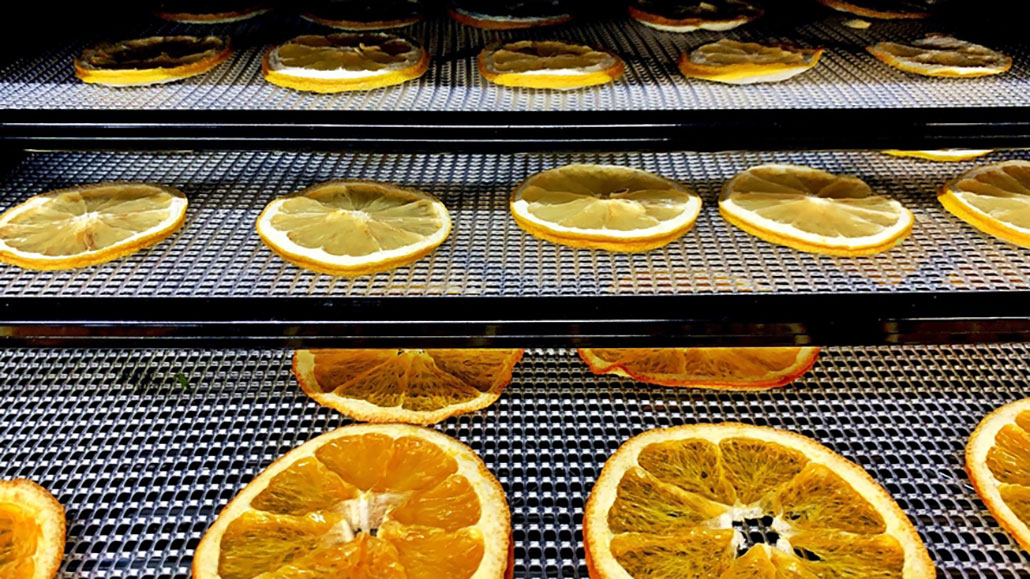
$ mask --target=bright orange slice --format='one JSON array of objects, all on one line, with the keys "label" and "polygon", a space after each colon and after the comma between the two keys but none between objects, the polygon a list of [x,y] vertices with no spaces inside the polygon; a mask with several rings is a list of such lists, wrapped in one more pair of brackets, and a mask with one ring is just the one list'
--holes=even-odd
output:
[{"label": "bright orange slice", "polygon": [[788,46],[766,45],[750,42],[742,42],[724,38],[716,42],[704,45],[692,51],[682,53],[678,62],[679,69],[685,76],[700,79],[731,84],[747,84],[784,81],[817,66],[822,49],[807,49]]},{"label": "bright orange slice", "polygon": [[313,439],[284,455],[251,481],[222,511],[196,548],[192,567],[194,579],[241,579],[282,577],[345,577],[351,579],[503,578],[512,569],[510,515],[502,487],[472,450],[454,439],[429,429],[404,425],[355,425],[343,427]]},{"label": "bright orange slice", "polygon": [[902,71],[931,77],[980,77],[1003,73],[1011,68],[1012,58],[984,46],[956,39],[946,35],[933,34],[906,44],[891,42],[881,42],[866,49],[876,58]]},{"label": "bright orange slice", "polygon": [[7,579],[50,579],[56,576],[61,564],[65,548],[65,513],[63,507],[47,490],[33,482],[22,479],[0,481],[0,577]]},{"label": "bright orange slice", "polygon": [[1030,247],[1030,161],[1014,160],[973,169],[946,183],[939,192],[938,199],[949,212],[981,231],[1010,243],[1023,247]]},{"label": "bright orange slice", "polygon": [[205,73],[227,60],[231,54],[229,39],[215,36],[200,37],[186,36],[156,36],[110,43],[103,43],[85,50],[74,62],[75,73],[78,78],[87,83],[115,86],[137,86],[171,82]]},{"label": "bright orange slice", "polygon": [[624,62],[613,53],[583,45],[551,40],[543,41],[522,40],[513,42],[492,44],[484,49],[478,57],[478,67],[484,77],[499,85],[533,88],[566,90],[608,83],[622,76],[624,69]]},{"label": "bright orange slice", "polygon": [[388,350],[300,350],[294,353],[293,371],[302,389],[319,403],[359,420],[369,422],[400,422],[420,424],[433,424],[455,415],[467,413],[487,407],[496,401],[511,379],[514,366],[522,357],[524,350],[485,349]]}]

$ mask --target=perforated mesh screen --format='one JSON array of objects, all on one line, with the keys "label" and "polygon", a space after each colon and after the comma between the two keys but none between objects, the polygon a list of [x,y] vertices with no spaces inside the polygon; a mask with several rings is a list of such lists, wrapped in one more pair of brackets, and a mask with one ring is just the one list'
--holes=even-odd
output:
[{"label": "perforated mesh screen", "polygon": [[[260,75],[260,61],[264,48],[302,33],[328,31],[297,19],[272,16],[238,24],[209,27],[154,25],[121,30],[111,40],[161,33],[217,33],[231,35],[238,51],[231,60],[205,75],[174,84],[139,88],[109,88],[85,85],[73,77],[72,59],[97,38],[56,46],[52,51],[15,61],[0,68],[0,107],[40,109],[185,109],[484,111],[536,111],[653,109],[886,108],[978,106],[1030,106],[1030,54],[1023,45],[993,45],[1016,59],[1014,69],[1003,76],[981,79],[935,79],[906,74],[877,61],[863,49],[875,41],[915,39],[933,28],[919,22],[877,22],[868,31],[854,30],[840,25],[845,16],[833,16],[822,22],[804,23],[810,16],[805,10],[791,8],[801,23],[789,32],[773,29],[759,21],[724,34],[731,38],[749,41],[787,42],[828,48],[817,68],[784,83],[734,87],[682,77],[674,63],[681,52],[724,37],[723,33],[697,32],[684,35],[653,30],[626,18],[546,29],[511,32],[479,31],[438,17],[403,31],[424,44],[433,60],[425,76],[400,86],[336,95],[301,93],[267,84]],[[497,39],[558,38],[608,48],[626,59],[626,76],[614,84],[565,92],[499,87],[488,83],[476,70],[475,58],[482,47]]]},{"label": "perforated mesh screen", "polygon": [[[626,439],[649,428],[696,422],[739,421],[786,428],[814,438],[867,469],[891,493],[916,524],[943,577],[1026,577],[1030,559],[1002,532],[978,500],[963,470],[963,449],[969,433],[989,410],[1027,395],[1029,349],[1024,346],[953,347],[905,347],[827,350],[808,375],[785,389],[749,394],[651,387],[616,378],[590,375],[573,351],[530,351],[498,403],[480,412],[451,419],[439,429],[474,447],[504,486],[512,510],[517,577],[586,578],[580,529],[583,505],[605,459]],[[275,458],[304,441],[348,422],[302,395],[290,375],[288,351],[129,351],[1,350],[0,361],[0,438],[4,452],[0,477],[28,477],[53,491],[68,511],[68,542],[62,577],[187,577],[194,547],[222,505]]]},{"label": "perforated mesh screen", "polygon": [[[1030,156],[1025,152],[998,153],[975,162],[939,163],[897,158],[874,152],[607,154],[424,155],[314,154],[267,152],[221,152],[213,153],[31,153],[2,181],[0,205],[9,207],[36,193],[77,184],[111,180],[155,181],[181,188],[190,200],[187,222],[173,238],[135,255],[100,266],[64,272],[34,272],[0,265],[0,296],[201,296],[578,295],[770,292],[862,292],[994,290],[1030,289],[1030,253],[977,231],[946,212],[935,199],[936,188],[975,164]],[[350,279],[312,273],[282,261],[263,245],[253,229],[259,212],[272,198],[333,178],[374,179],[418,188],[438,195],[451,211],[455,226],[449,239],[434,253],[412,265],[381,274]],[[693,231],[662,249],[631,255],[563,247],[531,237],[517,227],[508,212],[508,195],[524,178],[538,171],[572,162],[597,162],[639,167],[689,184],[703,196],[704,208]],[[862,177],[876,190],[896,198],[915,213],[917,221],[911,237],[900,247],[871,258],[835,258],[812,255],[769,244],[731,226],[718,215],[716,197],[723,182],[741,170],[765,162],[799,163]]]}]

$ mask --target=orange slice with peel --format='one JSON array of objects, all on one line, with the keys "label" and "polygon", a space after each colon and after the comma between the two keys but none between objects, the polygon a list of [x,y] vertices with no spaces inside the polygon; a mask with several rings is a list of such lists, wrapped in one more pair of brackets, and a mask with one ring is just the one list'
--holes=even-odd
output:
[{"label": "orange slice with peel", "polygon": [[66,525],[64,508],[47,490],[35,483],[24,479],[0,480],[0,577],[7,579],[50,579],[56,576],[61,564],[65,548],[65,531]]},{"label": "orange slice with peel", "polygon": [[788,46],[765,45],[752,42],[742,42],[725,38],[715,42],[704,45],[692,51],[682,53],[678,61],[679,70],[687,77],[732,84],[750,84],[764,82],[778,82],[794,77],[816,66],[823,51],[822,49],[807,49]]},{"label": "orange slice with peel", "polygon": [[478,456],[467,446],[436,431],[408,425],[362,425],[345,426],[313,439],[287,453],[259,474],[225,507],[203,537],[195,552],[192,568],[195,579],[248,579],[254,577],[323,577],[432,579],[438,577],[499,579],[512,569],[510,516],[503,489]]},{"label": "orange slice with peel", "polygon": [[979,77],[1000,74],[1010,70],[1012,63],[1012,58],[984,46],[956,39],[946,35],[933,34],[906,44],[891,42],[881,42],[866,49],[878,59],[901,71],[932,77]]},{"label": "orange slice with peel", "polygon": [[916,158],[926,160],[940,162],[957,162],[970,160],[984,156],[993,153],[994,149],[948,149],[926,150],[905,150],[889,149],[881,152],[890,156]]},{"label": "orange slice with peel", "polygon": [[[860,467],[813,440],[788,431],[742,424],[727,423],[689,425],[648,431],[627,441],[606,462],[586,504],[583,522],[584,543],[590,576],[597,579],[677,577],[741,578],[746,577],[892,577],[919,579],[936,577],[934,567],[912,523],[887,492]],[[766,528],[765,536],[776,535],[775,542],[758,542],[733,527],[735,522]]]},{"label": "orange slice with peel", "polygon": [[948,211],[980,231],[1021,247],[1030,247],[1030,161],[1014,160],[976,168],[966,172],[942,186],[937,198]]},{"label": "orange slice with peel", "polygon": [[453,416],[479,410],[494,403],[511,380],[514,367],[521,359],[524,351],[516,349],[445,349],[357,350],[341,349],[337,350],[298,350],[293,356],[293,371],[303,391],[319,403],[359,420],[369,422],[399,422],[419,424],[433,424]]},{"label": "orange slice with peel", "polygon": [[731,30],[761,17],[764,11],[756,6],[742,0],[713,0],[689,1],[651,0],[633,0],[629,6],[629,14],[632,18],[649,27],[668,32],[690,32],[698,30],[721,31]]},{"label": "orange slice with peel", "polygon": [[508,30],[557,25],[571,21],[573,16],[566,8],[566,0],[520,0],[516,2],[498,2],[494,0],[451,0],[448,4],[448,13],[456,21],[467,26],[490,30]]},{"label": "orange slice with peel", "polygon": [[372,2],[347,0],[343,1],[333,0],[316,0],[305,2],[301,14],[302,18],[323,25],[344,30],[360,31],[369,30],[382,30],[410,26],[423,18],[423,8],[421,0],[379,0]]},{"label": "orange slice with peel", "polygon": [[155,15],[164,20],[192,24],[213,24],[237,22],[250,19],[270,11],[269,5],[257,2],[223,0],[214,2],[188,1],[175,1],[161,2]]},{"label": "orange slice with peel", "polygon": [[228,59],[232,52],[228,39],[215,36],[200,37],[188,36],[155,36],[109,43],[102,43],[86,49],[74,62],[75,76],[87,83],[114,86],[136,86],[167,83],[202,74],[209,71]]},{"label": "orange slice with peel", "polygon": [[770,348],[635,348],[621,349],[581,348],[577,352],[595,374],[614,374],[647,383],[666,386],[745,390],[760,390],[783,386],[792,382],[812,368],[820,352],[817,347],[776,347]]},{"label": "orange slice with peel", "polygon": [[622,76],[625,67],[623,61],[613,53],[583,45],[551,40],[541,41],[524,40],[512,42],[499,42],[486,47],[480,54],[477,62],[481,74],[490,81],[500,85],[532,88],[565,90],[609,83]]},{"label": "orange slice with peel", "polygon": [[929,4],[918,0],[817,0],[822,4],[835,10],[864,17],[887,20],[908,19],[922,19],[930,17]]}]

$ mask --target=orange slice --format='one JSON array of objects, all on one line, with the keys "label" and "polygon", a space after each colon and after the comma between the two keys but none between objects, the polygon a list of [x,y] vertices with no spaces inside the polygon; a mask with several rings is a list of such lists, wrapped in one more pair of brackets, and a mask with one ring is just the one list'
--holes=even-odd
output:
[{"label": "orange slice", "polygon": [[849,257],[873,254],[888,250],[901,243],[910,234],[915,216],[898,202],[874,193],[866,183],[855,177],[839,176],[813,168],[779,164],[756,166],[740,173],[725,184],[719,200],[720,214],[730,223],[763,240],[808,252]]},{"label": "orange slice", "polygon": [[0,481],[0,577],[7,579],[50,579],[56,576],[60,567],[65,548],[65,513],[63,507],[47,490],[33,482],[23,479]]},{"label": "orange slice", "polygon": [[870,18],[891,20],[900,19],[922,19],[930,17],[929,6],[926,2],[907,0],[819,0],[820,3],[838,11]]},{"label": "orange slice", "polygon": [[693,227],[701,208],[701,199],[696,193],[679,183],[644,171],[618,166],[576,164],[543,171],[528,178],[512,194],[510,205],[516,223],[533,236],[566,246],[624,252],[641,252],[664,246],[682,236]]},{"label": "orange slice", "polygon": [[372,422],[400,422],[420,424],[433,424],[453,416],[479,410],[494,403],[511,380],[514,366],[522,357],[524,350],[501,349],[373,350],[342,350],[298,350],[293,356],[293,371],[303,391],[319,403],[361,421]]},{"label": "orange slice", "polygon": [[344,30],[360,31],[371,30],[381,30],[408,26],[422,20],[423,10],[421,0],[379,0],[375,2],[324,0],[305,3],[301,17],[312,22]]},{"label": "orange slice", "polygon": [[687,77],[732,84],[750,84],[764,82],[778,82],[794,77],[816,66],[823,51],[822,49],[808,49],[785,46],[766,45],[750,42],[742,42],[724,38],[716,42],[704,45],[692,51],[682,53],[678,61],[679,70]]},{"label": "orange slice", "polygon": [[564,10],[563,4],[564,0],[522,0],[518,2],[504,3],[493,0],[452,0],[448,8],[449,15],[459,23],[476,28],[492,30],[505,30],[557,25],[572,21],[573,15]]},{"label": "orange slice", "polygon": [[619,349],[578,349],[579,355],[595,374],[613,374],[652,384],[667,386],[726,389],[760,390],[783,386],[792,382],[812,368],[819,354],[819,347],[783,347],[779,348],[641,348]]},{"label": "orange slice", "polygon": [[443,577],[458,579],[501,578],[512,569],[510,515],[502,487],[472,450],[454,439],[429,429],[404,425],[351,425],[320,435],[286,454],[259,474],[225,507],[203,537],[195,552],[192,568],[194,579],[249,579],[255,577],[319,577],[432,579]]},{"label": "orange slice", "polygon": [[[813,440],[788,431],[741,424],[725,423],[689,425],[648,431],[624,443],[606,463],[590,495],[584,511],[584,541],[589,575],[596,579],[699,577],[723,578],[830,577],[926,579],[936,577],[934,567],[913,525],[888,493],[861,468]],[[761,528],[778,536],[774,543],[760,542],[734,528],[734,521]]]},{"label": "orange slice", "polygon": [[399,84],[422,76],[428,68],[429,55],[420,45],[406,38],[383,32],[339,33],[322,36],[309,35],[297,37],[266,52],[262,64],[264,78],[270,83],[292,89],[322,93],[332,93],[356,90],[366,90]]},{"label": "orange slice", "polygon": [[946,183],[939,192],[938,199],[948,211],[980,231],[1021,247],[1030,247],[1030,161],[1013,160],[973,169]]},{"label": "orange slice", "polygon": [[756,6],[741,0],[712,0],[681,2],[666,0],[634,0],[629,6],[629,13],[632,18],[649,27],[670,32],[689,32],[697,30],[724,31],[738,27],[761,17],[764,11]]},{"label": "orange slice", "polygon": [[900,157],[904,157],[915,158],[939,162],[955,162],[971,160],[993,153],[994,149],[949,149],[927,150],[901,150],[891,149],[881,151],[885,154]]},{"label": "orange slice", "polygon": [[976,491],[999,524],[1015,539],[1022,548],[1030,551],[1030,470],[1030,399],[1024,399],[1007,404],[993,411],[982,420],[972,434],[966,447],[966,469]]},{"label": "orange slice", "polygon": [[1012,58],[1001,53],[980,45],[956,39],[946,35],[932,34],[908,44],[889,42],[881,42],[869,47],[868,51],[880,60],[901,71],[933,77],[980,77],[1003,73],[1011,68]]},{"label": "orange slice", "polygon": [[85,83],[115,86],[138,86],[171,82],[198,75],[209,71],[229,58],[231,51],[229,39],[213,36],[202,37],[184,36],[157,36],[110,43],[103,43],[87,49],[74,61],[75,75]]},{"label": "orange slice", "polygon": [[624,69],[624,62],[613,53],[588,46],[557,41],[536,41],[525,40],[512,42],[499,42],[486,47],[478,56],[478,67],[484,77],[498,85],[564,90],[609,83],[622,76]]},{"label": "orange slice", "polygon": [[193,1],[171,1],[161,3],[159,10],[155,13],[159,18],[170,21],[193,24],[212,24],[236,22],[250,19],[265,13],[269,12],[270,8],[260,3],[252,3],[236,1],[207,2]]},{"label": "orange slice", "polygon": [[110,261],[136,252],[171,236],[185,222],[187,199],[180,191],[163,185],[144,183],[102,183],[54,191],[34,196],[0,215],[0,261],[29,269],[44,270],[59,270],[85,267]]}]

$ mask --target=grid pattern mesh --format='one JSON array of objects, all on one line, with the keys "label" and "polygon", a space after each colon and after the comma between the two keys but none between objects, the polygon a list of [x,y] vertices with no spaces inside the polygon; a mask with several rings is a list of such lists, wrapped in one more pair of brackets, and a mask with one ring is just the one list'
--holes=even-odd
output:
[{"label": "grid pattern mesh", "polygon": [[[302,93],[270,85],[261,78],[260,63],[264,48],[302,33],[323,33],[327,30],[287,16],[271,16],[233,25],[192,28],[176,25],[145,25],[120,31],[109,39],[172,33],[214,33],[230,35],[238,50],[231,60],[208,74],[173,84],[150,87],[112,88],[85,85],[74,78],[71,63],[82,49],[100,39],[92,38],[15,60],[0,68],[0,108],[59,109],[236,109],[259,110],[554,111],[812,108],[889,108],[974,106],[995,107],[1030,106],[1030,54],[1024,44],[991,46],[1015,58],[1014,68],[1004,76],[981,79],[935,79],[906,74],[877,61],[863,49],[880,40],[907,40],[922,37],[930,25],[910,22],[877,22],[868,31],[854,30],[840,25],[845,16],[829,16],[825,21],[803,22],[786,33],[759,22],[724,33],[697,32],[685,35],[653,30],[626,18],[526,31],[480,31],[437,16],[404,31],[424,45],[433,59],[429,71],[422,78],[396,87],[334,95]],[[476,70],[475,57],[480,49],[495,39],[557,38],[608,48],[624,58],[627,68],[624,78],[613,84],[566,92],[500,87],[487,82]],[[680,53],[725,36],[739,40],[789,42],[828,49],[817,68],[786,82],[748,86],[731,86],[684,78],[674,64]]]},{"label": "grid pattern mesh", "polygon": [[[978,499],[963,470],[963,445],[977,422],[993,408],[1028,395],[1030,350],[1024,344],[951,347],[890,347],[825,350],[812,371],[790,387],[762,393],[735,393],[650,387],[618,378],[590,376],[573,351],[532,351],[516,369],[514,381],[494,407],[446,421],[439,429],[474,447],[504,486],[513,513],[516,577],[586,578],[580,528],[583,505],[604,461],[628,438],[650,428],[696,422],[740,421],[785,428],[814,438],[867,469],[895,498],[917,526],[942,577],[1028,577],[1030,558],[1000,529]],[[67,508],[69,527],[62,577],[186,577],[194,547],[222,506],[275,458],[304,441],[348,422],[302,395],[290,375],[288,351],[1,350],[0,359],[0,439],[4,453],[0,477],[27,477],[50,489]]]},{"label": "grid pattern mesh", "polygon": [[[981,233],[946,212],[934,198],[939,185],[978,163],[1030,157],[1027,151],[996,153],[984,160],[962,163],[935,163],[865,152],[607,154],[417,155],[284,153],[259,151],[196,153],[36,153],[28,155],[0,183],[0,206],[9,207],[37,193],[84,183],[113,180],[155,181],[181,188],[191,201],[185,226],[169,240],[127,258],[99,266],[63,272],[34,272],[0,265],[0,297],[45,296],[415,296],[661,295],[703,293],[933,292],[1030,289],[1030,253]],[[253,225],[262,208],[273,198],[333,178],[374,179],[418,188],[438,195],[451,211],[455,223],[450,238],[434,253],[410,266],[371,276],[343,279],[311,272],[283,262],[260,242]],[[705,206],[694,230],[662,249],[631,255],[569,248],[538,240],[519,230],[509,214],[507,196],[528,174],[572,162],[595,162],[639,167],[689,184],[701,194]],[[718,214],[716,197],[723,182],[741,170],[765,162],[797,163],[862,177],[876,190],[900,200],[918,218],[912,236],[898,248],[873,257],[837,258],[807,254],[766,243],[728,224]]]}]

